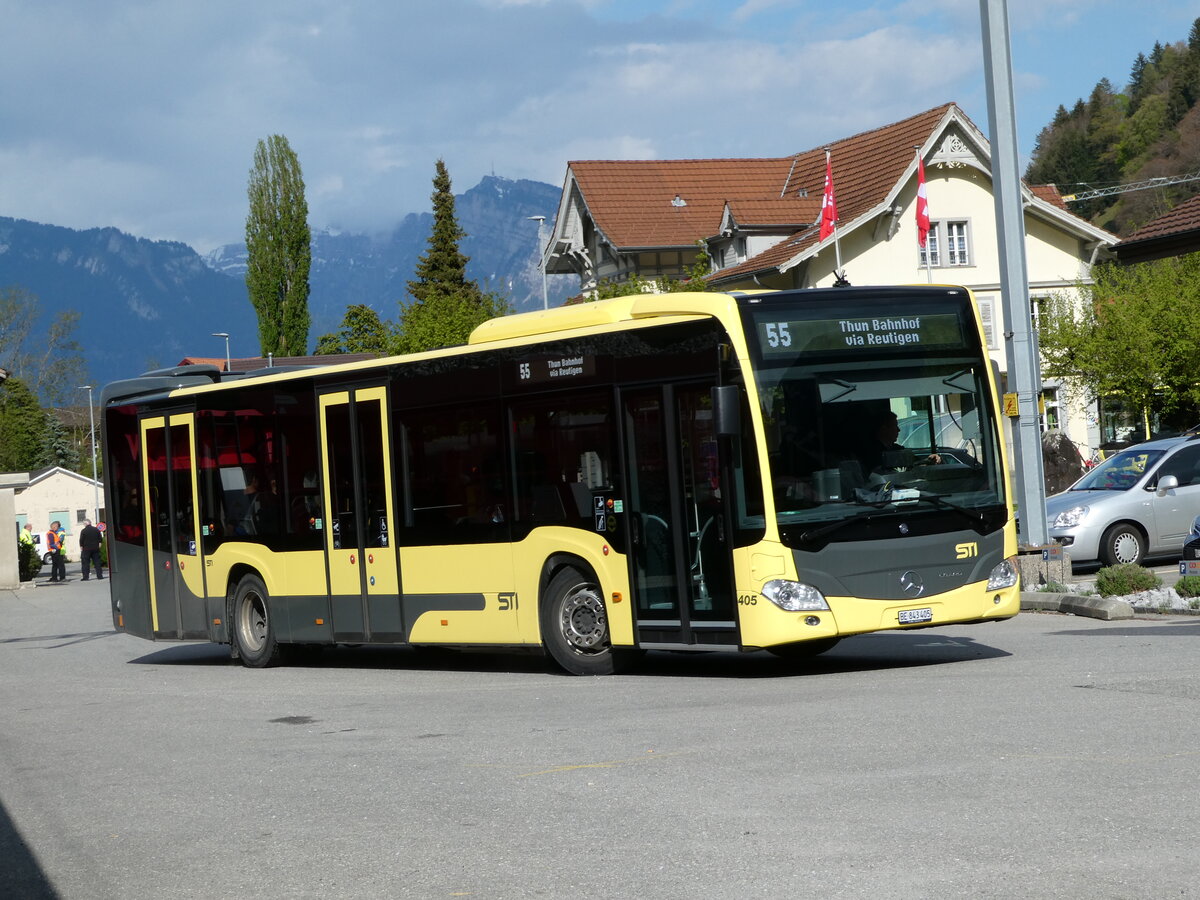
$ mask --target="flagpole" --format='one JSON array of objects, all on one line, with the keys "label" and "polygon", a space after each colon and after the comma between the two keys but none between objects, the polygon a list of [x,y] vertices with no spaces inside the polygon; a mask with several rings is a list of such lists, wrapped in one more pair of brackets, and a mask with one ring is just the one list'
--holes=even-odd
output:
[{"label": "flagpole", "polygon": [[[840,252],[840,245],[837,227],[837,219],[835,215],[832,225],[835,250],[835,279],[841,279],[842,264]],[[826,148],[827,172],[831,170],[831,148]]]},{"label": "flagpole", "polygon": [[920,154],[921,149],[920,145],[914,145],[918,176],[918,186],[916,204],[916,211],[919,246],[924,251],[927,282],[933,284],[931,261],[931,253],[927,245],[927,237],[929,228],[928,213],[928,205],[924,175],[923,164]]}]

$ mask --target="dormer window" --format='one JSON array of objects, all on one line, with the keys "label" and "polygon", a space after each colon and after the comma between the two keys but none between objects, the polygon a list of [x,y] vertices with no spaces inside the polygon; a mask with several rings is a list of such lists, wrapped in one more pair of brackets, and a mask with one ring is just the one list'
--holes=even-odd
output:
[{"label": "dormer window", "polygon": [[687,203],[681,196],[677,194],[671,202],[672,206],[678,208],[683,207],[687,205]]}]

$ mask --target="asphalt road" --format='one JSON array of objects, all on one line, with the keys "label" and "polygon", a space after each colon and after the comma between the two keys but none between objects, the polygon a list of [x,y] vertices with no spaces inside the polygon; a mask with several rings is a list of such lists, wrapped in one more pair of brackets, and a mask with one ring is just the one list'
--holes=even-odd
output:
[{"label": "asphalt road", "polygon": [[75,582],[0,595],[0,897],[127,898],[215,897],[612,898],[923,897],[1090,898],[1195,897],[1200,891],[1200,805],[1197,801],[1200,618],[1159,618],[1121,622],[1025,613],[1010,622],[851,638],[803,670],[790,669],[770,656],[650,654],[635,674],[608,678],[563,677],[536,657],[426,653],[370,648],[337,650],[308,667],[245,671],[214,646],[154,644],[111,633],[105,584]]}]

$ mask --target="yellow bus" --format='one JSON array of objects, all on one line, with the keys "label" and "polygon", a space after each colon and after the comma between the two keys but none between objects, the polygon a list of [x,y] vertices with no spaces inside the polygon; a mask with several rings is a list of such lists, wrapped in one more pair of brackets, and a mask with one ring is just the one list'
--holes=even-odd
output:
[{"label": "yellow bus", "polygon": [[153,640],[204,640],[222,643],[247,667],[274,665],[298,649],[341,644],[537,648],[571,674],[608,674],[645,649],[766,651],[798,658],[821,652],[849,634],[1006,619],[1019,611],[1017,547],[994,379],[973,296],[964,288],[924,286],[815,289],[776,292],[644,294],[504,317],[479,325],[465,346],[379,360],[229,374],[210,366],[181,366],[110,384],[102,396],[113,619],[118,630]]}]

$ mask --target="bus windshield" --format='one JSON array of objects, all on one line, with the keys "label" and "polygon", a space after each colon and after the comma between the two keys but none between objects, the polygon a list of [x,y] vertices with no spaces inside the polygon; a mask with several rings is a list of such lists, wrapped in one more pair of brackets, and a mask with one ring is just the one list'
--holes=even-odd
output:
[{"label": "bus windshield", "polygon": [[[925,306],[917,316],[816,318],[812,311],[768,309],[750,315],[759,347],[756,369],[770,469],[770,486],[781,536],[787,544],[866,539],[894,534],[894,530],[878,528],[880,521],[896,516],[930,519],[928,530],[974,529],[985,534],[1005,522],[1005,499],[1000,455],[986,366],[990,364],[981,350],[973,349],[960,311]],[[874,343],[832,343],[832,333],[855,336],[854,325],[861,321],[872,323]]]}]

